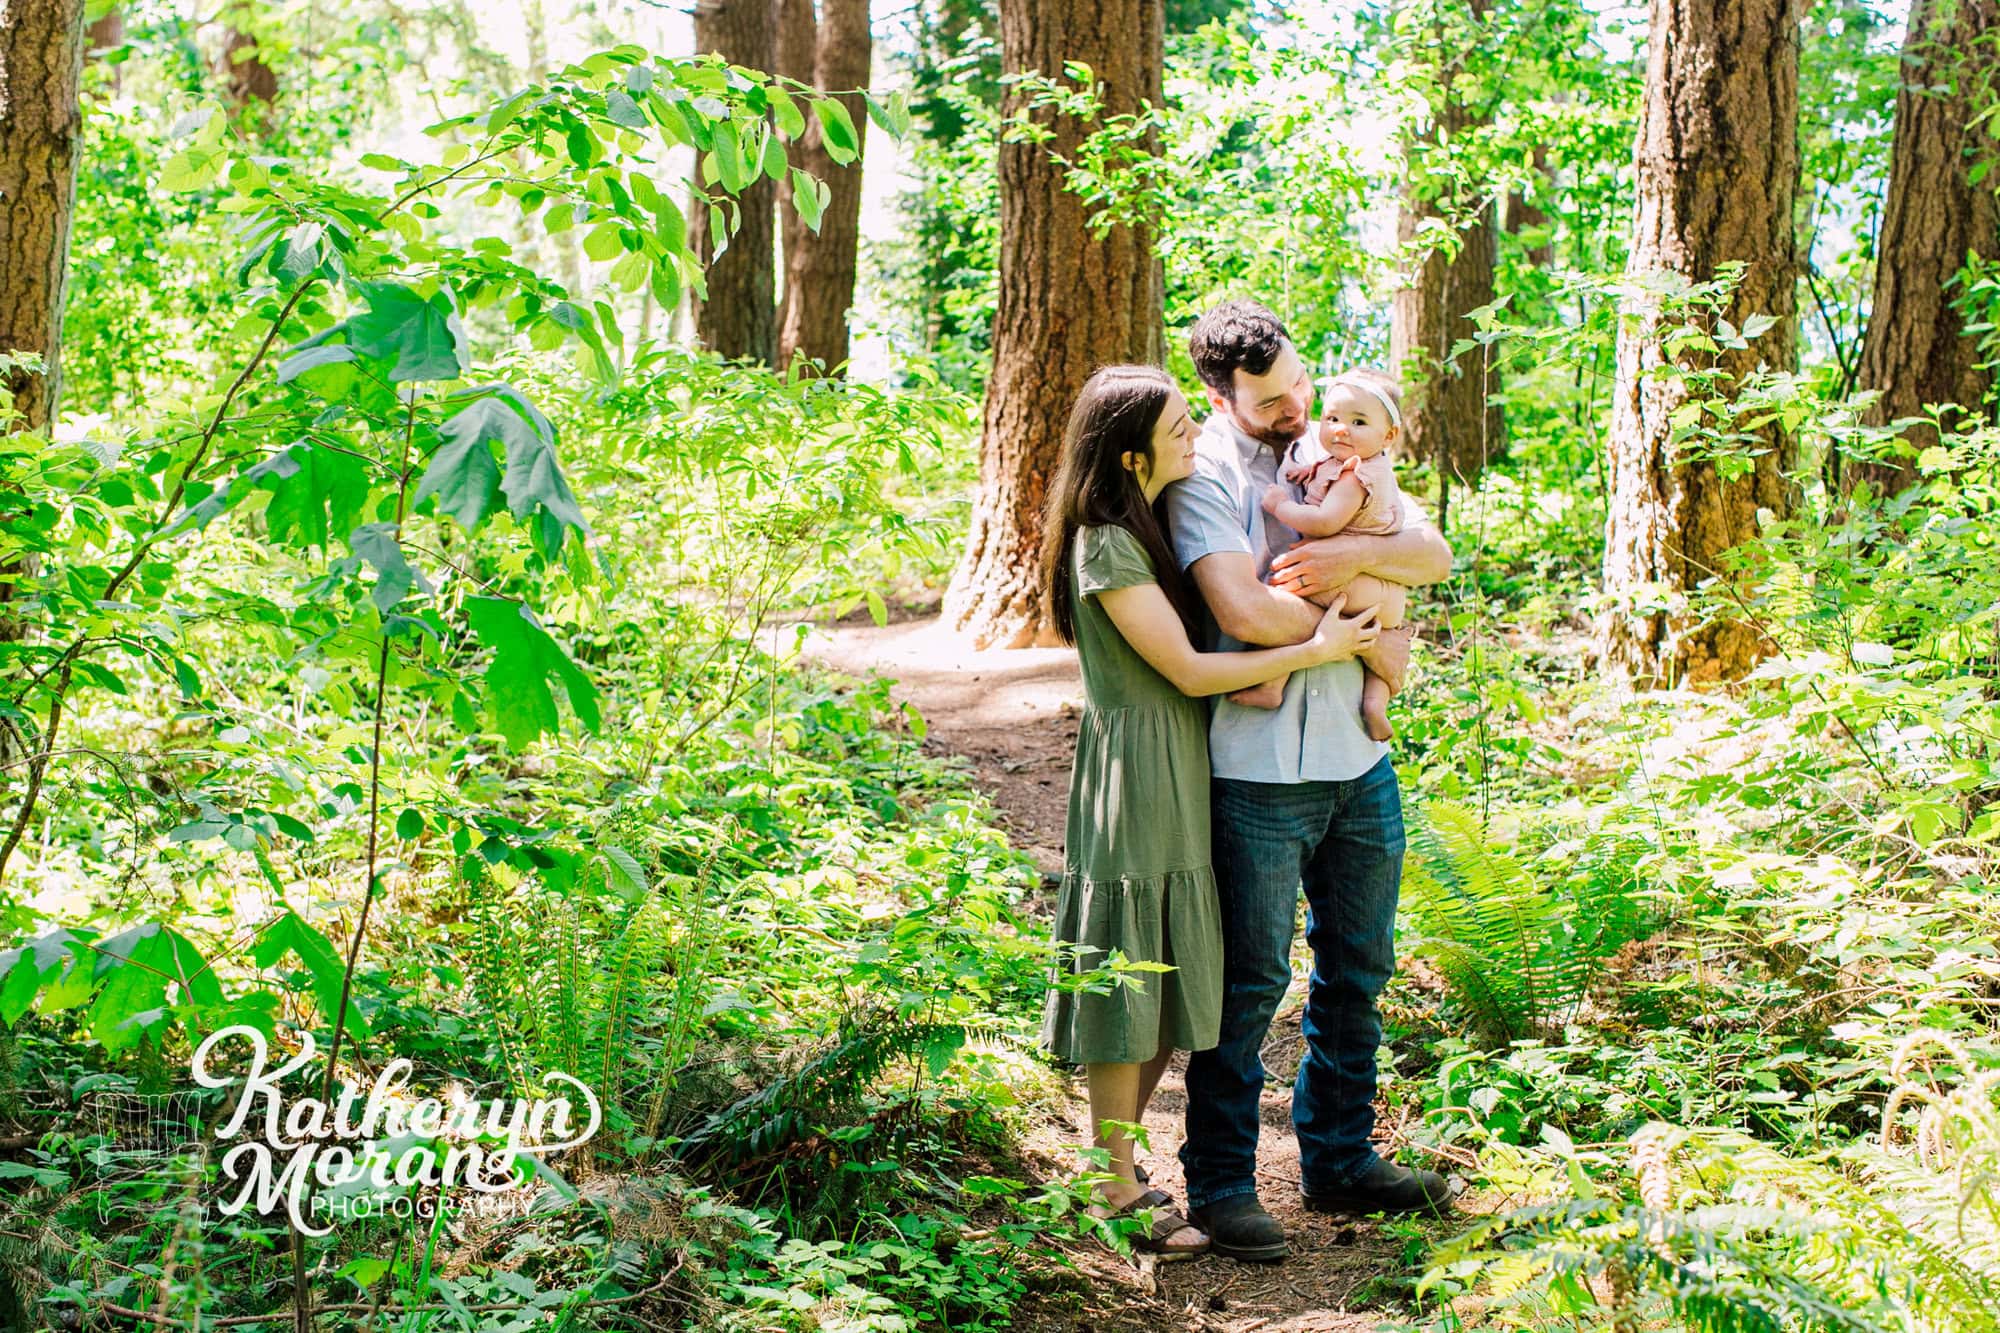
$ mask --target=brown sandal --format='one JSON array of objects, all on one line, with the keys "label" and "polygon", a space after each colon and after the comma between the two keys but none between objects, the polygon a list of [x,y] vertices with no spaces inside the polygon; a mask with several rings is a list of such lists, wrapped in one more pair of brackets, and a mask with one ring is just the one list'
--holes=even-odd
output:
[{"label": "brown sandal", "polygon": [[1197,1257],[1209,1249],[1210,1243],[1205,1241],[1197,1247],[1168,1249],[1165,1242],[1183,1229],[1200,1230],[1194,1224],[1174,1210],[1174,1201],[1162,1191],[1150,1189],[1108,1215],[1107,1220],[1136,1216],[1150,1210],[1150,1221],[1146,1231],[1130,1233],[1126,1239],[1135,1251],[1154,1254],[1164,1261]]}]

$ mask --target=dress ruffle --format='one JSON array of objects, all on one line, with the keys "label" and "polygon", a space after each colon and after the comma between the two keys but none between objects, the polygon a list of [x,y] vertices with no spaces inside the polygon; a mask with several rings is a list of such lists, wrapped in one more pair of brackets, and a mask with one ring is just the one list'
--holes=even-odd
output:
[{"label": "dress ruffle", "polygon": [[1173,970],[1128,972],[1118,975],[1108,993],[1054,990],[1050,994],[1042,1035],[1044,1044],[1059,1058],[1078,1064],[1143,1062],[1154,1057],[1162,1045],[1195,1051],[1215,1046],[1219,1038],[1222,989],[1222,928],[1214,875],[1207,863],[1196,867],[1140,878],[1094,879],[1072,870],[1061,883],[1054,936],[1073,945],[1060,965],[1063,973],[1076,976],[1104,966],[1115,950],[1131,961],[1158,962]]}]

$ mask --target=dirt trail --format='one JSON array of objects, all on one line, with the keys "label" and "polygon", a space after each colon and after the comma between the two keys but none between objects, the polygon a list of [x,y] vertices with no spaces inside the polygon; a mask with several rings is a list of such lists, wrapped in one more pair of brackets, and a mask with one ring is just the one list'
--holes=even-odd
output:
[{"label": "dirt trail", "polygon": [[[1083,1302],[1039,1298],[1020,1313],[1017,1328],[1094,1331],[1190,1328],[1266,1333],[1358,1333],[1383,1327],[1386,1285],[1403,1273],[1402,1241],[1368,1220],[1308,1213],[1298,1205],[1298,1154],[1290,1123],[1290,1081],[1302,1053],[1296,982],[1266,1044],[1265,1061],[1274,1083],[1265,1093],[1258,1173],[1261,1199],[1283,1221],[1292,1239],[1292,1258],[1278,1265],[1250,1265],[1218,1257],[1161,1264],[1123,1260],[1094,1246],[1071,1255],[1088,1280]],[[1048,877],[1060,873],[1069,771],[1082,694],[1073,651],[1065,650],[972,651],[928,618],[884,625],[845,622],[820,628],[808,645],[807,654],[845,674],[893,678],[896,698],[912,703],[928,721],[927,752],[961,756],[971,763],[977,784],[996,805],[1015,845],[1030,852]],[[1177,1151],[1183,1139],[1183,1057],[1167,1075],[1145,1119],[1152,1146],[1144,1159],[1156,1187],[1185,1199]],[[1081,1077],[1074,1079],[1069,1136],[1053,1126],[1048,1145],[1059,1170],[1071,1169],[1060,1146],[1087,1140]]]}]

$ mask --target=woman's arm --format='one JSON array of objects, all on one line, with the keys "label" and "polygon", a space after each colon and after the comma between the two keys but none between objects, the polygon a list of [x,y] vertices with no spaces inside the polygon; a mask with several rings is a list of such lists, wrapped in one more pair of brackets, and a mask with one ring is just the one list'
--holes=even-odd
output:
[{"label": "woman's arm", "polygon": [[1193,647],[1178,613],[1157,583],[1144,583],[1097,593],[1102,608],[1135,651],[1186,696],[1200,697],[1240,690],[1277,676],[1329,661],[1351,658],[1373,645],[1377,634],[1373,611],[1353,618],[1340,615],[1345,599],[1335,598],[1311,637],[1302,643],[1248,651],[1203,653]]}]

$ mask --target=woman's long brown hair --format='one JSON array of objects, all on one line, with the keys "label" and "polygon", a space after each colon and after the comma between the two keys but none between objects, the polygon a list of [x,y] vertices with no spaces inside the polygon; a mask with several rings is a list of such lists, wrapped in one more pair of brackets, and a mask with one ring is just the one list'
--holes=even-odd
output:
[{"label": "woman's long brown hair", "polygon": [[1053,624],[1065,643],[1075,642],[1075,609],[1070,567],[1078,530],[1084,526],[1117,525],[1132,533],[1150,558],[1158,581],[1193,637],[1198,634],[1199,605],[1167,542],[1162,521],[1145,497],[1136,475],[1120,461],[1127,450],[1153,461],[1152,434],[1176,384],[1164,371],[1149,366],[1117,365],[1098,369],[1084,385],[1069,417],[1061,457],[1044,514],[1041,564],[1044,595]]}]

